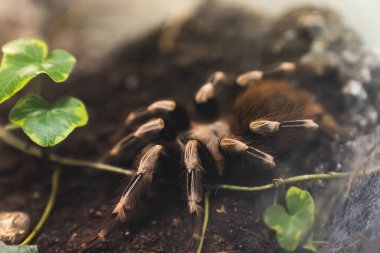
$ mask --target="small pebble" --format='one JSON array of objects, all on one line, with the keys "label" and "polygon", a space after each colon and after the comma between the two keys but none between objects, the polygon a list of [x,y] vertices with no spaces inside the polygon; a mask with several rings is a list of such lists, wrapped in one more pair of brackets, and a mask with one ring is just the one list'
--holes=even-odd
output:
[{"label": "small pebble", "polygon": [[226,212],[225,206],[223,204],[219,207],[221,208],[216,209],[217,213],[221,213],[225,214]]},{"label": "small pebble", "polygon": [[30,219],[29,215],[23,212],[0,212],[0,240],[8,244],[13,244],[20,243],[22,239],[26,236],[29,230],[30,226]]},{"label": "small pebble", "polygon": [[219,243],[224,242],[224,238],[221,236],[216,234],[212,236],[216,243]]},{"label": "small pebble", "polygon": [[73,233],[68,241],[69,244],[73,243],[73,241],[74,243],[77,238],[77,233]]},{"label": "small pebble", "polygon": [[34,193],[33,191],[32,197],[35,199],[39,199],[41,197],[41,193],[39,191],[35,191]]}]

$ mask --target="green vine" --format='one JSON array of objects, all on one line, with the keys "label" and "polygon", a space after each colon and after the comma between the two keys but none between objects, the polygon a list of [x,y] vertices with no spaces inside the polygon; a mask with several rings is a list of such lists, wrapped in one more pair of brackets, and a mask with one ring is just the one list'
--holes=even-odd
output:
[{"label": "green vine", "polygon": [[[269,189],[276,188],[283,184],[289,184],[303,181],[314,180],[321,180],[330,179],[343,178],[351,175],[353,173],[345,172],[327,172],[329,173],[312,174],[302,175],[289,178],[283,179],[282,178],[273,180],[273,182],[269,184],[254,187],[238,186],[222,184],[209,186],[210,188],[217,189],[222,189],[234,191],[246,191],[250,192],[267,190]],[[380,166],[370,171],[367,171],[366,175],[375,173],[380,172]]]},{"label": "green vine", "polygon": [[[64,157],[59,156],[55,154],[49,154],[48,159],[49,161],[54,162],[61,165],[73,166],[78,167],[85,167],[121,174],[130,176],[135,174],[134,171],[115,166],[98,162],[94,162],[83,160]],[[43,156],[41,149],[33,145],[24,142],[15,136],[5,127],[0,127],[0,138],[3,142],[12,147],[27,154],[40,158],[44,157]]]},{"label": "green vine", "polygon": [[200,242],[197,251],[197,253],[201,253],[202,251],[204,241],[206,232],[207,230],[208,223],[209,217],[209,198],[211,191],[212,190],[207,190],[207,191],[204,198],[204,219],[202,227],[202,232]]},{"label": "green vine", "polygon": [[40,219],[37,224],[33,230],[24,240],[20,245],[26,245],[30,243],[35,237],[43,226],[47,220],[50,214],[55,202],[58,189],[60,173],[60,169],[56,168],[53,172],[52,174],[51,183],[51,190],[49,198],[43,213]]}]

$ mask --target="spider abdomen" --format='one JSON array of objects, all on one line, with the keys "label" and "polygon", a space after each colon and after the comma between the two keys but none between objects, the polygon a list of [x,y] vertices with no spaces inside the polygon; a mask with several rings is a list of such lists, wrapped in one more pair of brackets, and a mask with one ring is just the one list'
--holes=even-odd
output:
[{"label": "spider abdomen", "polygon": [[[243,138],[246,143],[273,155],[277,155],[292,150],[305,140],[307,136],[310,132],[305,130],[313,128],[314,121],[318,121],[318,116],[322,114],[322,108],[308,91],[293,87],[285,81],[273,80],[265,80],[259,83],[251,85],[247,90],[237,97],[233,109],[231,120],[231,124],[235,133]],[[252,128],[257,127],[260,131],[255,132]],[[300,122],[305,125],[297,125]],[[288,124],[287,128],[283,124]]]},{"label": "spider abdomen", "polygon": [[314,98],[310,93],[305,90],[300,89],[290,86],[287,82],[276,80],[265,80],[260,83],[251,85],[248,89],[238,96],[234,104],[231,123],[239,134],[249,134],[250,132],[249,127],[251,122],[257,120],[265,120],[281,122],[302,119],[316,119],[322,112],[321,106],[315,102]]}]

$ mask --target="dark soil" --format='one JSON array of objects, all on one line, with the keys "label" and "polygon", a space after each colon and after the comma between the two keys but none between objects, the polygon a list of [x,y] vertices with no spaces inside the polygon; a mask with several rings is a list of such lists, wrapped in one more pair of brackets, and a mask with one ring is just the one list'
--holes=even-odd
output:
[{"label": "dark soil", "polygon": [[[113,143],[112,137],[130,111],[149,104],[156,99],[173,98],[185,105],[193,119],[198,119],[192,100],[193,94],[213,70],[221,70],[235,74],[278,61],[276,57],[266,55],[268,21],[259,14],[237,9],[218,7],[212,4],[203,7],[187,22],[183,24],[173,44],[161,44],[164,32],[161,27],[144,38],[115,51],[94,74],[75,73],[66,86],[46,86],[50,99],[67,94],[79,97],[86,103],[90,116],[89,126],[79,129],[53,151],[61,155],[92,160],[97,160]],[[127,180],[119,175],[87,169],[63,167],[57,201],[51,216],[35,241],[45,253],[78,252],[78,246],[96,233],[113,206]],[[130,225],[122,225],[111,234],[105,243],[92,248],[89,252],[184,252],[191,234],[191,221],[186,212],[185,194],[183,190],[184,178],[171,182],[167,182],[155,187]],[[273,191],[264,192],[257,194],[219,191],[211,195],[210,219],[203,252],[281,252],[276,243],[274,234],[266,228],[261,218],[263,210],[273,202]],[[32,224],[36,224],[44,208],[49,192],[51,168],[32,158],[1,144],[0,185],[0,210],[23,210],[31,216]],[[313,141],[314,152],[306,156],[294,155],[294,162],[299,165],[306,165],[323,171],[337,164],[338,149],[335,157],[323,148],[315,148],[315,144],[327,145],[334,150],[338,144],[327,138]],[[270,178],[258,176],[258,169],[235,179],[231,176],[238,173],[229,173],[225,181],[235,184],[255,185],[271,182]],[[312,173],[313,169],[301,172],[285,170],[293,164],[287,163],[281,175]],[[127,167],[131,166],[131,159],[125,159],[112,162]],[[336,86],[325,85],[326,92],[335,93]],[[6,108],[2,108],[1,120],[6,123]],[[335,82],[335,75],[323,78],[327,82]],[[322,188],[314,185],[313,192],[319,192]],[[302,51],[287,58],[297,58]],[[330,107],[334,108],[335,101],[329,100]]]}]

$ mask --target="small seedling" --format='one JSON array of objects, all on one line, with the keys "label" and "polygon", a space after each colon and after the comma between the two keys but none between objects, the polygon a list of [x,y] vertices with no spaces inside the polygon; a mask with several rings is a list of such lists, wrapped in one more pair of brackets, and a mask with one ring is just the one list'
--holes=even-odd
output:
[{"label": "small seedling", "polygon": [[[49,53],[47,45],[44,41],[36,39],[20,39],[10,42],[2,47],[3,55],[0,67],[0,104],[13,96],[25,86],[32,79],[40,74],[45,73],[55,82],[62,82],[66,80],[70,74],[76,62],[75,58],[69,53],[63,50],[55,50]],[[62,141],[77,127],[86,125],[88,118],[87,112],[84,104],[78,99],[71,97],[63,98],[51,105],[40,95],[36,94],[27,94],[19,99],[10,112],[9,117],[12,124],[19,126],[30,139],[37,144],[43,147],[54,146]],[[0,243],[0,252],[19,253],[38,253],[38,246],[8,246]],[[22,245],[31,241],[42,225],[37,225],[33,231],[25,240]],[[43,222],[51,211],[49,203],[41,220]],[[58,176],[53,183],[53,188],[57,187]],[[53,176],[60,174],[54,172]],[[52,194],[54,200],[56,193]],[[52,206],[53,200],[49,200]]]},{"label": "small seedling", "polygon": [[[296,187],[290,187],[286,194],[286,208],[280,205],[275,205],[267,208],[264,214],[264,223],[270,228],[276,231],[276,235],[279,245],[284,249],[288,251],[294,251],[296,249],[309,233],[315,222],[315,208],[314,201],[309,192],[300,189]],[[316,250],[309,236],[306,244],[303,247],[314,252]]]},{"label": "small seedling", "polygon": [[[0,104],[14,95],[19,91],[32,79],[38,75],[44,73],[48,75],[54,82],[59,83],[65,81],[69,76],[77,60],[69,53],[63,50],[54,50],[48,53],[48,47],[44,41],[36,39],[23,39],[25,38],[12,41],[2,46],[3,56],[0,67]],[[9,116],[11,123],[20,127],[31,140],[42,147],[54,146],[62,141],[77,127],[86,125],[88,118],[87,112],[84,103],[77,98],[69,97],[63,98],[51,105],[41,96],[36,94],[29,94],[19,99],[12,109]]]}]

